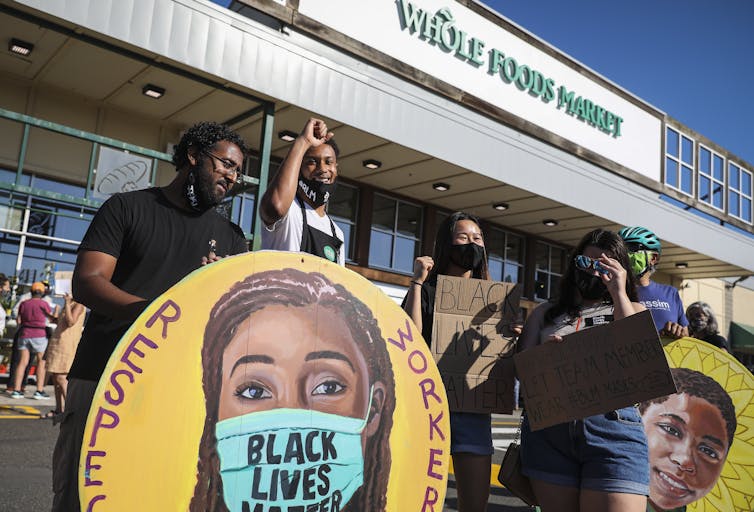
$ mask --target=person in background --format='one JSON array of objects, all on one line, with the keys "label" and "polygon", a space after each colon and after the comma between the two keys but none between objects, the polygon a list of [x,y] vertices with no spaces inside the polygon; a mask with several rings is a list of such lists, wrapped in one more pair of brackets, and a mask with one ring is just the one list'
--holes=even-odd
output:
[{"label": "person in background", "polygon": [[85,316],[85,307],[74,300],[68,293],[64,295],[64,306],[58,320],[56,328],[48,343],[47,350],[44,357],[46,364],[46,370],[52,377],[55,393],[56,406],[54,411],[50,411],[41,417],[53,419],[59,418],[65,409],[65,401],[67,389],[67,377],[81,337]]},{"label": "person in background", "polygon": [[651,280],[651,276],[660,260],[661,250],[661,243],[657,236],[647,228],[638,226],[624,228],[618,231],[628,250],[631,270],[638,279],[637,293],[639,300],[651,313],[659,335],[677,339],[688,335],[688,323],[678,291],[674,287],[657,283]]},{"label": "person in background", "polygon": [[[631,406],[533,431],[530,427],[525,405],[521,430],[521,461],[523,474],[530,478],[535,495],[543,512],[570,512],[589,511],[612,512],[645,512],[649,488],[648,444],[637,407]],[[565,335],[628,317],[646,309],[637,300],[634,276],[626,270],[629,265],[628,254],[621,238],[614,232],[598,229],[586,234],[575,248],[562,279],[558,299],[540,305],[528,316],[518,342],[517,351],[524,351],[544,343],[562,343]]]},{"label": "person in background", "polygon": [[259,214],[263,223],[262,238],[262,249],[306,252],[345,266],[344,234],[327,213],[327,205],[333,194],[338,176],[337,159],[339,150],[324,121],[312,118],[307,122],[300,135],[296,138],[278,171],[273,177],[260,203]]},{"label": "person in background", "polygon": [[[19,341],[20,329],[17,329],[13,340],[9,369],[9,376],[13,375],[16,367],[20,362]],[[49,306],[52,315],[57,317],[59,311],[57,306],[50,295],[50,288],[48,280],[40,281],[44,287],[44,293],[42,298]],[[27,365],[21,381],[21,389],[14,389],[13,379],[9,380],[6,392],[10,394],[14,391],[18,391],[23,394],[28,378],[31,365]],[[29,291],[20,295],[13,306],[11,315],[18,321],[18,316],[20,305],[24,302],[32,297],[31,288]],[[46,319],[45,322],[45,336],[48,340],[55,324]]]},{"label": "person in background", "polygon": [[13,371],[12,378],[14,391],[10,394],[12,399],[19,399],[24,397],[22,382],[26,371],[31,362],[31,351],[33,350],[37,356],[36,383],[37,389],[32,398],[39,400],[50,399],[49,395],[44,391],[44,387],[46,375],[45,362],[43,358],[48,342],[45,329],[47,320],[56,321],[47,302],[42,299],[45,292],[45,285],[40,282],[34,282],[31,288],[31,298],[20,304],[18,316],[19,328],[18,342],[19,360]]},{"label": "person in background", "polygon": [[86,421],[98,382],[111,355],[121,338],[133,322],[151,302],[194,270],[223,256],[247,252],[248,246],[242,230],[217,212],[215,208],[232,188],[241,172],[247,148],[241,137],[227,126],[212,122],[200,122],[186,130],[176,148],[172,159],[178,174],[167,186],[114,194],[100,207],[79,246],[72,284],[74,299],[92,309],[70,370],[65,409],[58,438],[53,455],[53,512],[74,512],[80,509],[78,490],[79,459]]},{"label": "person in background", "polygon": [[710,305],[704,302],[698,301],[691,304],[686,310],[686,316],[689,322],[689,335],[693,337],[711,344],[730,353],[730,348],[726,338],[720,335],[718,324],[714,313]]},{"label": "person in background", "polygon": [[10,281],[5,274],[0,273],[0,337],[3,337],[5,332],[7,315],[6,304],[9,304],[11,291]]},{"label": "person in background", "polygon": [[[488,267],[483,235],[478,218],[463,212],[454,212],[439,225],[434,246],[433,256],[421,256],[415,259],[413,278],[402,306],[418,328],[427,343],[431,343],[434,312],[434,303],[438,274],[467,278],[489,279]],[[451,453],[456,479],[459,512],[481,512],[486,510],[490,490],[491,456],[494,451],[492,440],[490,414],[450,412],[451,438]]]}]

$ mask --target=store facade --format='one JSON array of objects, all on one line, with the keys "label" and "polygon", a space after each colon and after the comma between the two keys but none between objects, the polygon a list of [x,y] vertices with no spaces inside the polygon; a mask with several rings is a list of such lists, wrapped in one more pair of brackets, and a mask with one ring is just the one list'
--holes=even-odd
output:
[{"label": "store facade", "polygon": [[[258,1],[126,0],[117,2],[20,0],[1,3],[3,37],[32,40],[34,51],[27,57],[3,56],[0,103],[4,141],[0,145],[3,221],[0,271],[28,279],[47,268],[70,269],[78,240],[104,194],[96,175],[106,167],[159,186],[170,180],[169,148],[189,124],[207,118],[228,122],[254,147],[246,184],[227,208],[255,244],[255,201],[276,163],[286,154],[288,132],[297,133],[310,115],[326,118],[341,146],[340,172],[343,179],[330,210],[347,236],[349,266],[374,281],[396,300],[403,294],[415,255],[431,253],[435,226],[446,213],[462,208],[484,219],[494,278],[523,283],[528,299],[545,300],[555,290],[569,250],[586,231],[598,227],[647,226],[659,235],[665,248],[657,279],[680,287],[699,279],[746,276],[754,273],[754,230],[752,226],[752,173],[754,167],[475,1],[441,2],[435,0],[355,2],[344,0]],[[728,321],[737,320],[743,309],[723,304]],[[29,230],[38,216],[45,229]]]}]

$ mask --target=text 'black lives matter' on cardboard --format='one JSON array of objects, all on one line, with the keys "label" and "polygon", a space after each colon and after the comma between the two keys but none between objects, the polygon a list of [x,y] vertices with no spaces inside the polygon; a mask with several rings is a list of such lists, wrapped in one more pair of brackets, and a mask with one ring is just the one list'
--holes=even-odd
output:
[{"label": "text 'black lives matter' on cardboard", "polygon": [[512,325],[518,320],[521,285],[500,282],[444,276],[439,276],[436,289],[433,331],[431,349],[446,388],[450,411],[511,413],[513,408],[513,393],[514,371],[511,355],[514,347]]},{"label": "text 'black lives matter' on cardboard", "polygon": [[676,388],[661,344],[649,311],[644,311],[627,318],[567,335],[561,343],[546,343],[515,355],[514,359],[527,415],[532,430],[537,430],[560,423],[603,413],[676,392]]}]

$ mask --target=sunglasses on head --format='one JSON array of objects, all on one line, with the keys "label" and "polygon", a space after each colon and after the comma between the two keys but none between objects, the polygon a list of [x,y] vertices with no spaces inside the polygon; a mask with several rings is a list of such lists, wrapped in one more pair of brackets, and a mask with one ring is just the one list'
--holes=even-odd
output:
[{"label": "sunglasses on head", "polygon": [[577,255],[574,259],[577,268],[584,271],[595,270],[600,273],[605,274],[609,273],[609,270],[602,266],[598,260],[588,257],[584,255]]}]

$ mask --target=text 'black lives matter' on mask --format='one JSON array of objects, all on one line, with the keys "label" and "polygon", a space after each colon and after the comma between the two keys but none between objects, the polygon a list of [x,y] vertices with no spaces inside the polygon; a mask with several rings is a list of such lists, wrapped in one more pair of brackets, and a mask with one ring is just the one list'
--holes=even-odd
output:
[{"label": "text 'black lives matter' on mask", "polygon": [[336,187],[336,183],[325,183],[320,181],[308,179],[301,176],[299,178],[298,187],[315,208],[327,203],[334,192]]},{"label": "text 'black lives matter' on mask", "polygon": [[483,247],[475,243],[467,243],[469,244],[452,245],[450,251],[450,260],[456,265],[466,270],[474,270],[480,267],[484,259],[485,253]]}]

